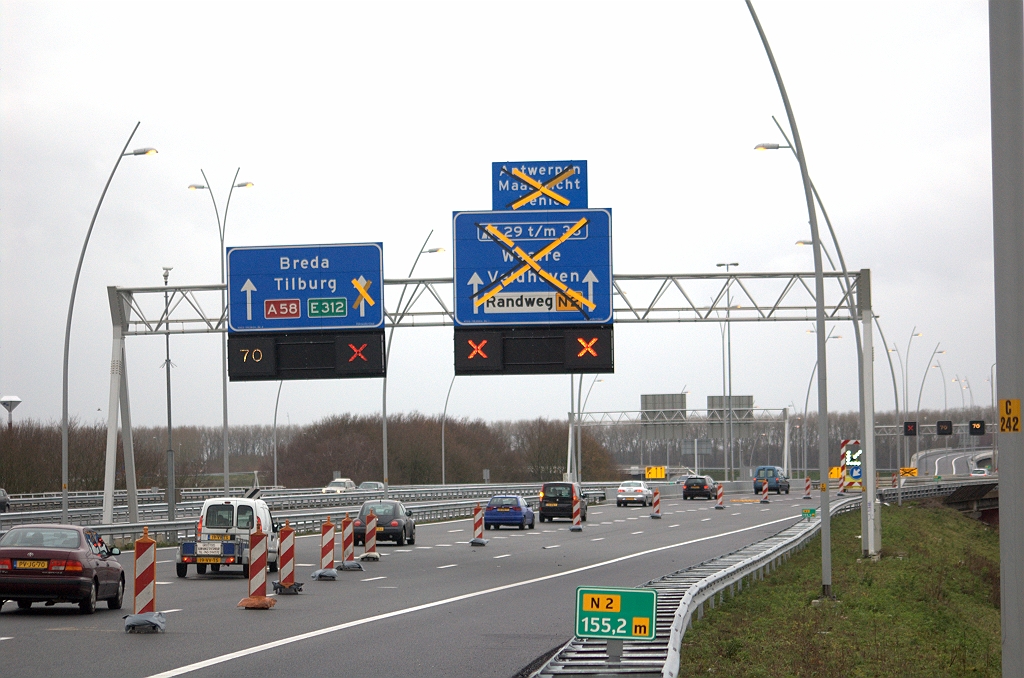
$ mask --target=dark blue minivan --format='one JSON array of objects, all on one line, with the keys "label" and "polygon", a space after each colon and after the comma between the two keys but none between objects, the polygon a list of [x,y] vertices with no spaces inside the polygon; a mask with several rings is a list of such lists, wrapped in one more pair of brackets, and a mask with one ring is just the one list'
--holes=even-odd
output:
[{"label": "dark blue minivan", "polygon": [[768,491],[773,491],[777,494],[785,493],[789,494],[790,488],[790,484],[784,473],[782,468],[775,466],[758,466],[754,474],[753,483],[753,490],[755,494],[761,494],[763,484],[767,481]]}]

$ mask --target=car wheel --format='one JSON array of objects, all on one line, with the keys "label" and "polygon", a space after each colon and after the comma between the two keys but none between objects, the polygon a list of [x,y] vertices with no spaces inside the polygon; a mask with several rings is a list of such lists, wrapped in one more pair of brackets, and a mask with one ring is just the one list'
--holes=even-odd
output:
[{"label": "car wheel", "polygon": [[535,527],[536,520],[534,518],[529,524],[529,529],[533,530]]},{"label": "car wheel", "polygon": [[119,580],[117,592],[115,596],[107,600],[107,605],[108,609],[116,610],[121,609],[123,603],[123,599],[125,584],[124,578],[122,575]]},{"label": "car wheel", "polygon": [[197,564],[196,567],[197,574],[201,575],[205,575],[207,571],[207,565],[205,564]]},{"label": "car wheel", "polygon": [[415,528],[413,528],[413,530],[408,539],[408,544],[410,545],[414,545],[415,543]]},{"label": "car wheel", "polygon": [[274,573],[278,571],[278,561],[276,560],[268,563],[269,572]]},{"label": "car wheel", "polygon": [[18,600],[17,603],[18,608],[23,610],[26,609],[30,609],[32,605],[33,601],[23,600]]},{"label": "car wheel", "polygon": [[396,546],[404,546],[406,541],[404,529],[398,534],[396,541]]},{"label": "car wheel", "polygon": [[786,493],[787,495],[790,493],[790,489],[787,487],[785,491],[785,495]]},{"label": "car wheel", "polygon": [[586,522],[587,520],[587,515],[586,511],[584,511],[581,516],[581,522]]},{"label": "car wheel", "polygon": [[81,613],[86,615],[95,613],[97,600],[97,583],[93,581],[88,595],[81,600],[80,599],[79,605]]},{"label": "car wheel", "polygon": [[526,528],[526,522],[525,517],[526,516],[522,517],[521,521],[518,527],[519,530],[525,530]]},{"label": "car wheel", "polygon": [[248,579],[249,579],[250,572],[250,568],[248,564],[244,564],[243,566],[242,564],[242,572],[243,578]]},{"label": "car wheel", "polygon": [[187,574],[187,564],[183,563],[176,563],[176,573],[178,578],[185,578]]},{"label": "car wheel", "polygon": [[210,571],[214,573],[218,573],[220,570],[220,565],[218,564],[211,564],[210,567]]}]

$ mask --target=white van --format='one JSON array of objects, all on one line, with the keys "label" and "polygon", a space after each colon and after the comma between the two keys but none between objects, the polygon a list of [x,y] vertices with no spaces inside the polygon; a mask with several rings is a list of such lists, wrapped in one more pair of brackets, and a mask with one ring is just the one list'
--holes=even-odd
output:
[{"label": "white van", "polygon": [[178,577],[186,577],[188,565],[195,564],[197,574],[204,575],[209,567],[212,572],[219,572],[223,566],[241,566],[243,575],[249,577],[249,546],[250,534],[259,526],[268,536],[267,564],[271,572],[278,571],[278,528],[265,501],[257,498],[217,498],[205,500],[197,530],[197,540],[182,542],[178,547],[176,565]]}]

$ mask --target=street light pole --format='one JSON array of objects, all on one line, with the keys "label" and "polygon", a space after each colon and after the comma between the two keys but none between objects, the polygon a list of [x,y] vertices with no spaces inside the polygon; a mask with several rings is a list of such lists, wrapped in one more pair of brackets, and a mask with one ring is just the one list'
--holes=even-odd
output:
[{"label": "street light pole", "polygon": [[217,221],[220,246],[219,255],[221,275],[221,283],[226,286],[222,292],[222,315],[220,323],[224,330],[221,343],[222,351],[222,366],[221,370],[222,384],[222,440],[223,462],[224,492],[225,496],[230,496],[230,472],[228,438],[228,403],[227,336],[226,327],[228,310],[225,271],[226,263],[225,238],[228,212],[234,188],[253,187],[253,182],[238,182],[237,178],[241,167],[238,167],[232,181],[222,220],[218,209],[213,191],[203,169],[200,170],[204,180],[205,184],[193,184],[189,186],[189,190],[208,190],[210,195]]},{"label": "street light pole", "polygon": [[[727,436],[728,444],[728,456],[730,469],[735,469],[733,454],[733,420],[731,350],[731,277],[727,279],[726,289],[727,295],[727,311],[726,324],[728,363],[728,432]],[[730,268],[739,265],[736,261],[727,263],[719,263],[715,266],[726,268],[727,275],[730,271]]]},{"label": "street light pole", "polygon": [[441,446],[442,483],[442,485],[446,485],[445,464],[445,436],[446,414],[450,396],[456,376],[454,373],[446,397],[442,419]]},{"label": "street light pole", "polygon": [[822,480],[821,499],[822,598],[833,598],[832,589],[831,539],[828,484],[827,479],[829,467],[828,446],[827,367],[825,340],[824,282],[822,266],[822,248],[818,230],[817,219],[806,160],[794,114],[774,56],[750,0],[745,1],[754,22],[772,68],[788,118],[800,168],[813,245],[815,269],[815,291],[818,369],[819,453],[819,468]]},{"label": "street light pole", "polygon": [[[916,410],[915,419],[920,420],[920,405],[923,392],[923,388],[930,369],[931,369],[931,362],[935,355],[940,353],[944,355],[945,351],[940,351],[938,350],[940,343],[937,343],[935,348],[932,354],[929,358],[926,368],[923,375],[918,397]],[[917,436],[915,441],[916,453],[920,453],[920,436]]]},{"label": "street light pole", "polygon": [[273,426],[273,456],[274,468],[273,483],[275,487],[278,486],[278,446],[277,423],[278,411],[280,396],[283,385],[283,380],[278,382],[279,384],[275,404]]},{"label": "street light pole", "polygon": [[[122,158],[129,156],[157,154],[156,148],[141,148],[127,153],[128,146],[141,123],[137,122],[119,155],[104,187],[95,209],[86,234],[75,273],[69,303],[64,341],[62,395],[62,445],[61,468],[62,480],[61,519],[64,524],[69,523],[68,506],[68,494],[69,472],[68,452],[69,444],[68,417],[69,346],[75,298],[85,255],[97,217],[105,196]],[[105,471],[113,486],[113,464],[115,460],[111,458]]]},{"label": "street light pole", "polygon": [[173,267],[163,267],[163,277],[165,285],[165,312],[164,316],[165,340],[165,349],[166,355],[164,363],[166,379],[166,396],[168,443],[166,459],[167,467],[167,487],[166,491],[168,510],[168,520],[176,520],[175,462],[172,441],[172,411],[171,388],[171,369],[172,365],[169,354],[169,295],[167,290],[169,274]]}]

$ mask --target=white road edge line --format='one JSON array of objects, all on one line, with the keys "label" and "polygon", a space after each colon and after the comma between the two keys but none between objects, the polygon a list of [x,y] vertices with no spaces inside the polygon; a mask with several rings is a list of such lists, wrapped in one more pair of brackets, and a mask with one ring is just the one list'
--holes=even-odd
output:
[{"label": "white road edge line", "polygon": [[362,579],[360,580],[364,582],[373,581],[375,581],[385,579],[388,577],[384,576],[376,576],[378,577],[374,577]]},{"label": "white road edge line", "polygon": [[494,559],[497,559],[509,557],[512,555],[510,554],[504,554],[502,555],[494,556]]},{"label": "white road edge line", "polygon": [[375,622],[512,589],[567,576],[663,551],[758,529],[779,523],[798,519],[792,516],[730,531],[646,550],[578,568],[460,595],[415,606],[376,615],[284,638],[197,662],[149,676],[148,678],[172,678],[237,659],[316,637]]},{"label": "white road edge line", "polygon": [[448,564],[450,565],[438,566],[437,569],[445,569],[455,567],[458,565],[456,564]]}]

